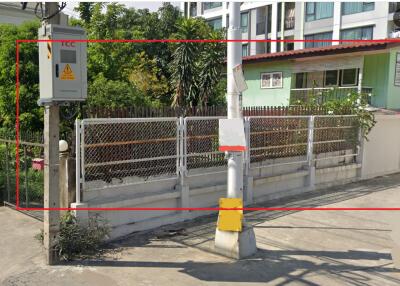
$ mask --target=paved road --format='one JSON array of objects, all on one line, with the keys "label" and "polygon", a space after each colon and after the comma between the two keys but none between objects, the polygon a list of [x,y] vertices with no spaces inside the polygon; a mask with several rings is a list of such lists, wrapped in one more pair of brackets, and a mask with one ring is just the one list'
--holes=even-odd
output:
[{"label": "paved road", "polygon": [[[40,229],[41,223],[11,209],[0,207],[0,223],[2,227],[0,243],[0,285],[136,285],[318,285],[400,285],[400,271],[393,268],[391,254],[391,223],[395,218],[394,212],[361,211],[338,211],[320,212],[314,211],[292,212],[254,212],[247,214],[246,220],[254,225],[259,251],[256,256],[245,260],[235,261],[202,250],[212,250],[212,246],[215,218],[209,217],[187,224],[176,225],[143,235],[136,235],[111,245],[112,249],[101,259],[94,259],[51,267],[44,264],[44,257],[41,247],[33,237]],[[318,206],[341,207],[400,207],[400,174],[389,176],[317,192],[283,201],[270,202],[264,206]],[[171,229],[185,229],[184,235],[170,236]]]}]

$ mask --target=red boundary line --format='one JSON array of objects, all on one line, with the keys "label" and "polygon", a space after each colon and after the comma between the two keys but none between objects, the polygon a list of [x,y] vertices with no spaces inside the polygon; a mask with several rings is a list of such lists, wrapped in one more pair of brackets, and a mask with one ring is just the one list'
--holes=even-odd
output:
[{"label": "red boundary line", "polygon": [[19,206],[19,121],[19,71],[19,43],[57,42],[81,42],[104,43],[166,43],[170,42],[175,43],[203,43],[244,42],[314,42],[369,43],[400,43],[400,39],[364,40],[310,40],[288,39],[273,40],[269,39],[229,40],[195,39],[191,40],[169,39],[124,39],[114,40],[110,39],[88,40],[36,40],[22,39],[16,41],[16,128],[16,209],[23,211],[71,211],[75,210],[100,211],[209,211],[232,210],[255,211],[400,211],[400,208],[324,208],[318,207],[312,208],[308,207],[268,208],[259,208],[255,207],[241,208],[220,208],[216,207],[204,208],[89,208],[24,208]]}]

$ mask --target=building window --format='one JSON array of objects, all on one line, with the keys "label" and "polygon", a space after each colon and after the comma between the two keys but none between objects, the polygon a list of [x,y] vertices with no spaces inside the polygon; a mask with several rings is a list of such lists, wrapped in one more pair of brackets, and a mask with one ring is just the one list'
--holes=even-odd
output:
[{"label": "building window", "polygon": [[222,6],[222,2],[204,2],[203,4],[202,2],[203,8],[203,10],[207,10],[220,7]]},{"label": "building window", "polygon": [[207,23],[215,30],[223,29],[222,28],[222,17],[214,19],[211,20],[208,20]]},{"label": "building window", "polygon": [[318,47],[331,46],[332,44],[332,42],[326,41],[318,41],[321,40],[332,40],[333,33],[331,32],[324,32],[326,33],[322,33],[307,35],[303,38],[306,40],[310,40],[310,42],[305,41],[305,48],[311,48]]},{"label": "building window", "polygon": [[400,86],[400,53],[399,51],[396,55],[395,73],[395,77],[394,84],[396,86]]},{"label": "building window", "polygon": [[197,16],[197,3],[190,2],[190,10],[189,8],[190,17],[194,17]]},{"label": "building window", "polygon": [[346,70],[342,70],[341,81],[341,86],[353,86],[357,85],[357,73],[358,69],[344,69]]},{"label": "building window", "polygon": [[331,18],[333,17],[334,3],[335,2],[307,2],[306,5],[306,12],[305,10],[306,15],[305,19],[307,23],[308,22],[318,20],[320,19]]},{"label": "building window", "polygon": [[339,71],[337,70],[327,70],[329,71],[325,71],[324,84],[324,86],[328,86],[326,87],[333,86],[338,86],[339,80],[338,82],[339,76]]},{"label": "building window", "polygon": [[240,22],[242,33],[247,33],[248,31],[248,12],[244,13],[242,13],[241,16],[241,24]]},{"label": "building window", "polygon": [[343,2],[342,5],[342,15],[347,15],[364,12],[374,10],[374,2]]},{"label": "building window", "polygon": [[283,86],[282,76],[282,72],[272,72],[270,73],[261,73],[261,87],[262,89],[275,88],[282,88]]},{"label": "building window", "polygon": [[295,88],[304,88],[306,85],[306,75],[308,74],[304,73],[296,73],[296,77]]},{"label": "building window", "polygon": [[341,32],[341,39],[346,40],[369,40],[373,39],[373,26],[370,26],[366,27],[362,27],[349,29],[343,30]]},{"label": "building window", "polygon": [[248,44],[243,44],[242,47],[242,57],[244,57],[248,56]]},{"label": "building window", "polygon": [[389,2],[389,13],[394,13],[399,10],[400,10],[400,2]]}]

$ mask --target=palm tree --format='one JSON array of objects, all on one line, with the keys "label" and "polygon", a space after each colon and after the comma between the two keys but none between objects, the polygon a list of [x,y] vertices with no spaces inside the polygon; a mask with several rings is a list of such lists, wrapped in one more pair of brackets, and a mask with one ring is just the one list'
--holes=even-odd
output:
[{"label": "palm tree", "polygon": [[[174,91],[172,106],[190,106],[207,105],[210,97],[214,94],[215,88],[220,79],[223,64],[225,47],[223,43],[214,42],[210,43],[186,42],[184,43],[175,43],[173,46],[174,50],[172,55],[173,59],[170,65],[172,82]],[[211,27],[203,20],[199,18],[190,18],[188,19],[182,19],[177,26],[177,32],[174,36],[175,39],[211,39],[218,40],[224,37],[223,31],[213,31]]]},{"label": "palm tree", "polygon": [[[183,106],[191,102],[191,99],[195,98],[195,76],[197,73],[196,59],[200,48],[198,43],[186,42],[175,43],[174,46],[173,59],[170,65],[172,81],[175,90],[172,103],[172,106]],[[175,39],[200,39],[199,31],[200,27],[200,22],[196,19],[190,18],[188,19],[182,19],[177,26],[177,33],[173,34]]]},{"label": "palm tree", "polygon": [[[214,91],[217,85],[221,78],[221,74],[223,66],[225,54],[226,46],[224,43],[218,42],[213,42],[211,43],[207,43],[206,49],[202,52],[201,59],[199,66],[200,71],[198,79],[199,99],[199,103],[203,106],[207,106],[210,98],[215,93]],[[209,39],[213,39],[215,40],[223,38],[224,35],[222,31],[213,31],[209,33]]]}]

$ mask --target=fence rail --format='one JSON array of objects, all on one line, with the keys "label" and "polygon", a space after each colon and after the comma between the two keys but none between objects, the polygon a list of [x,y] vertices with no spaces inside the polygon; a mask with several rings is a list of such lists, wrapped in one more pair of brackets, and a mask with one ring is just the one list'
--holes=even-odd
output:
[{"label": "fence rail", "polygon": [[[99,107],[82,107],[83,118],[131,118],[143,118],[166,117],[206,117],[227,116],[227,109],[223,106],[207,106],[205,107],[189,107],[185,108],[177,107],[163,107],[159,108],[147,107],[111,108]],[[329,109],[317,106],[312,107],[297,105],[293,105],[291,106],[266,106],[244,107],[242,108],[243,116],[274,116],[278,115],[282,116],[309,115],[328,115]],[[347,114],[352,110],[346,110]]]},{"label": "fence rail", "polygon": [[[84,190],[88,190],[117,185],[124,185],[169,179],[176,179],[206,174],[207,172],[215,173],[217,168],[226,165],[225,154],[218,150],[218,137],[219,119],[224,117],[183,117],[178,118],[169,118],[83,119],[80,124],[80,146],[82,186]],[[250,116],[244,118],[246,136],[249,148],[245,153],[245,167],[251,169],[262,168],[285,164],[300,164],[306,167],[317,166],[319,161],[335,158],[355,158],[358,154],[359,132],[357,116],[331,116],[321,115],[311,116],[303,115],[301,116]]]},{"label": "fence rail", "polygon": [[[133,182],[138,180],[142,181],[150,180],[161,177],[177,177],[178,138],[178,118],[142,118],[140,119],[126,118],[124,119],[84,119],[81,123],[81,169],[84,189],[89,188],[96,187],[96,181],[102,181],[108,183],[126,183]],[[88,181],[92,184],[87,185]]]}]

